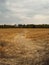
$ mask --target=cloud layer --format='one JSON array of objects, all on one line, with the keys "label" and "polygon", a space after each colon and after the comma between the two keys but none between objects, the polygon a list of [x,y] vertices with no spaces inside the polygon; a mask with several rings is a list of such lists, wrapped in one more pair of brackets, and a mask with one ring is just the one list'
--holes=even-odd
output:
[{"label": "cloud layer", "polygon": [[32,24],[30,23],[35,24],[49,24],[49,0],[0,0],[0,24],[16,24],[14,23],[18,24],[22,23],[23,24]]}]

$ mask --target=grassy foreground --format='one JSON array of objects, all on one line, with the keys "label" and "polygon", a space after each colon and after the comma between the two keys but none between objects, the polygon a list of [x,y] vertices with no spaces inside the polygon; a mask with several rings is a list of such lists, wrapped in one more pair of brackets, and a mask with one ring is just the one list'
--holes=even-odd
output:
[{"label": "grassy foreground", "polygon": [[33,29],[29,28],[24,29],[26,28],[12,28],[14,29],[8,28],[10,29],[6,28],[8,29],[0,29],[0,65],[49,65],[49,29],[41,29],[43,28],[39,29],[40,28],[36,29],[38,28]]}]

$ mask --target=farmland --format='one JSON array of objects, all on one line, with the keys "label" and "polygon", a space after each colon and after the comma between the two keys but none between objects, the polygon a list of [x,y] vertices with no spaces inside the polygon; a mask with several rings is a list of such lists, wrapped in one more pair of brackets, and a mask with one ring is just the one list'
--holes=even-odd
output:
[{"label": "farmland", "polygon": [[47,28],[48,29],[44,28],[11,28],[13,29],[9,28],[2,28],[4,29],[0,28],[0,65],[49,65],[49,29]]}]

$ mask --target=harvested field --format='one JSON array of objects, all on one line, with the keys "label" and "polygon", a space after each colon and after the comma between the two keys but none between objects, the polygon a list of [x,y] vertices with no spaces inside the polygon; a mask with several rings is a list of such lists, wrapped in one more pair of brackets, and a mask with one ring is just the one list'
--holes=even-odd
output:
[{"label": "harvested field", "polygon": [[41,29],[37,28],[33,29],[34,28],[12,28],[14,29],[11,28],[7,29],[9,28],[5,29],[0,29],[0,65],[49,65],[49,29],[42,28],[44,29],[40,28]]}]

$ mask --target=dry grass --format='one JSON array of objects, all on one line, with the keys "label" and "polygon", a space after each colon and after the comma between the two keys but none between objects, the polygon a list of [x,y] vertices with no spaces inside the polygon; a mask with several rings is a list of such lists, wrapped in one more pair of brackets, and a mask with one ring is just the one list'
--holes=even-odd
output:
[{"label": "dry grass", "polygon": [[0,29],[0,65],[49,65],[49,29],[32,29],[30,28],[31,29],[19,28],[13,29],[15,28],[11,29]]}]

